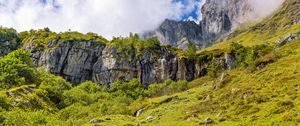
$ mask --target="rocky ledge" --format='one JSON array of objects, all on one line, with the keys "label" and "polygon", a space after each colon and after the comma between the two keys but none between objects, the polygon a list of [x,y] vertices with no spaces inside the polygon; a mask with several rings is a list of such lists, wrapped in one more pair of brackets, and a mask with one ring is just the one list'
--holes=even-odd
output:
[{"label": "rocky ledge", "polygon": [[[110,84],[118,80],[123,81],[127,81],[133,78],[138,78],[142,84],[158,83],[168,79],[175,80],[186,80],[190,81],[196,78],[207,74],[207,68],[209,61],[208,59],[198,60],[188,59],[178,55],[172,47],[160,46],[154,51],[153,49],[146,49],[141,53],[139,55],[136,49],[128,50],[119,52],[117,46],[107,45],[102,43],[91,41],[83,41],[67,40],[63,41],[57,40],[50,40],[46,46],[47,47],[36,47],[32,45],[22,47],[27,50],[31,50],[31,56],[33,59],[33,64],[37,67],[41,67],[51,73],[61,76],[75,85],[88,80],[94,81],[103,85]],[[234,58],[229,55],[222,55],[211,60],[216,60],[225,68],[232,68],[233,64]]]}]

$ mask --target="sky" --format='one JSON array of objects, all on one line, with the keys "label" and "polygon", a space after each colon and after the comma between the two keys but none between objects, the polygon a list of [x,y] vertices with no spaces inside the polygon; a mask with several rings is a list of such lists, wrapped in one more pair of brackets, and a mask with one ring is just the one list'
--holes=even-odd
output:
[{"label": "sky", "polygon": [[0,0],[0,25],[7,27],[12,27],[20,31],[18,32],[33,29],[39,29],[47,27],[53,31],[60,32],[71,30],[85,33],[89,32],[93,32],[110,39],[114,36],[116,37],[121,36],[128,36],[130,32],[135,33],[139,33],[157,28],[161,22],[162,22],[166,19],[181,20],[192,20],[198,23],[201,19],[200,9],[203,3],[203,0]]}]

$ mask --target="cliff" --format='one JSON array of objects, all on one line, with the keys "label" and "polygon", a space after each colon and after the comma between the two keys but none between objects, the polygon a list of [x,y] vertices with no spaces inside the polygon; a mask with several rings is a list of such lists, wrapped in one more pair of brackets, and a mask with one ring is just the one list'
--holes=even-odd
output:
[{"label": "cliff", "polygon": [[195,21],[175,21],[167,19],[154,31],[152,31],[142,34],[141,37],[145,39],[146,39],[150,38],[154,36],[157,36],[160,41],[163,45],[170,45],[183,49],[187,49],[187,46],[189,42],[192,42],[197,43],[198,46],[205,46],[206,44],[203,39],[202,27],[194,22]]},{"label": "cliff", "polygon": [[[31,50],[31,57],[34,59],[33,64],[37,67],[42,67],[47,71],[54,74],[59,75],[76,85],[82,82],[89,80],[99,83],[103,85],[110,84],[117,80],[128,81],[134,78],[138,78],[142,84],[147,84],[163,82],[168,79],[173,80],[186,80],[190,81],[198,77],[206,75],[206,73],[209,60],[198,61],[180,56],[174,48],[165,46],[157,46],[154,48],[147,48],[142,50],[142,53],[138,48],[126,49],[120,50],[120,46],[107,44],[107,43],[98,42],[91,40],[85,40],[81,41],[77,40],[65,40],[55,39],[53,40],[49,40],[45,47],[38,46],[34,46],[34,44],[27,44],[23,46],[24,49]],[[29,40],[34,41],[34,38]]]}]

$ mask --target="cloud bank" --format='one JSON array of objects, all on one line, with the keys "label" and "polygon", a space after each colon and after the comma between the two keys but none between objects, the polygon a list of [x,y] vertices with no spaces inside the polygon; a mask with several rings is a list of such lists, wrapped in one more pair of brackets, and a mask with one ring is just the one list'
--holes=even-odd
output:
[{"label": "cloud bank", "polygon": [[130,32],[137,33],[153,29],[157,27],[161,22],[167,18],[177,20],[181,20],[182,16],[188,14],[198,6],[199,0],[121,0],[0,0],[0,25],[7,27],[12,27],[20,31],[48,27],[52,30],[57,32],[66,31],[70,29],[76,31],[85,32],[95,32],[107,38],[111,38],[113,36],[127,36]]},{"label": "cloud bank", "polygon": [[285,0],[248,0],[248,1],[253,8],[254,12],[253,10],[252,17],[249,17],[254,19],[252,20],[258,21],[256,20],[260,20],[265,17],[268,16],[276,11]]}]

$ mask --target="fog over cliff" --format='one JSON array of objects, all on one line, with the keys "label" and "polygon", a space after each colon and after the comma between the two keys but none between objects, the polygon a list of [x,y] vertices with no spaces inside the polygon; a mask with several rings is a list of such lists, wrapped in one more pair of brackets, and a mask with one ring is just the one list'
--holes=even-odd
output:
[{"label": "fog over cliff", "polygon": [[276,11],[284,1],[285,0],[248,0],[248,1],[253,8],[254,12],[253,10],[252,20],[259,20],[267,16],[268,16]]}]

